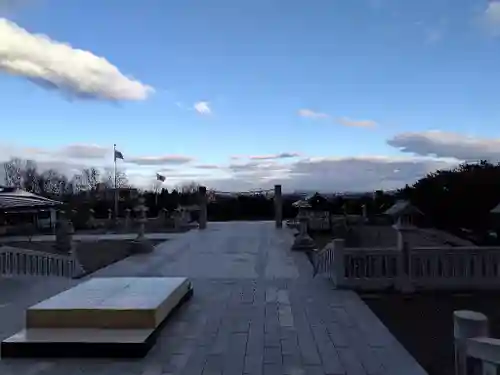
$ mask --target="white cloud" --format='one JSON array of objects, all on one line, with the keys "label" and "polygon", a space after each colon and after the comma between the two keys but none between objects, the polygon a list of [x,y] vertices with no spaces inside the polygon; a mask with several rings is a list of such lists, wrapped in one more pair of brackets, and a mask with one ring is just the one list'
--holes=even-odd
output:
[{"label": "white cloud", "polygon": [[266,155],[257,155],[249,156],[248,158],[252,160],[269,160],[286,159],[299,157],[300,155],[299,153],[289,152],[285,152],[283,153],[274,154]]},{"label": "white cloud", "polygon": [[377,125],[376,121],[370,120],[355,120],[344,117],[342,118],[337,119],[337,122],[345,126],[354,127],[376,127]]},{"label": "white cloud", "polygon": [[164,155],[160,156],[145,156],[139,157],[125,158],[124,162],[145,166],[167,165],[165,164],[174,165],[179,165],[186,164],[194,160],[192,157],[180,155]]},{"label": "white cloud", "polygon": [[496,1],[490,0],[488,3],[486,8],[482,14],[481,18],[481,22],[486,29],[490,33],[494,36],[500,36],[500,1],[494,0]]},{"label": "white cloud", "polygon": [[209,115],[213,112],[212,111],[210,107],[209,102],[205,101],[199,101],[194,104],[193,107],[195,111],[202,115]]},{"label": "white cloud", "polygon": [[[378,126],[376,122],[372,120],[354,120],[346,117],[342,117],[334,120],[337,123],[341,124],[345,126],[354,127],[373,127]],[[331,119],[330,115],[326,113],[314,111],[309,109],[301,109],[297,112],[300,117],[312,119],[317,120],[327,119]]]},{"label": "white cloud", "polygon": [[465,161],[476,161],[481,160],[500,161],[500,139],[491,139],[481,138],[448,132],[438,131],[427,131],[425,132],[411,132],[399,134],[388,140],[387,143],[392,146],[400,149],[401,151],[424,156],[434,156],[442,158],[453,158]]},{"label": "white cloud", "polygon": [[[488,153],[492,156],[500,157],[500,140],[486,140],[440,132],[406,133],[398,135],[387,141],[391,145],[402,148],[406,152],[413,152],[419,155],[436,155],[441,158],[417,156],[398,157],[370,156],[335,157],[283,158],[275,157],[281,155],[296,155],[290,151],[256,158],[244,157],[227,165],[201,164],[190,164],[192,157],[175,155],[133,157],[124,150],[125,162],[119,165],[128,173],[130,182],[148,189],[155,180],[155,173],[159,172],[167,176],[166,187],[170,188],[184,182],[196,181],[221,191],[232,191],[265,188],[270,188],[276,183],[281,183],[285,191],[301,190],[336,191],[368,191],[376,189],[391,189],[403,187],[406,183],[411,184],[428,173],[440,168],[449,168],[458,164],[459,160],[476,159]],[[24,159],[32,159],[38,162],[41,169],[53,167],[70,174],[86,166],[97,166],[103,168],[112,165],[112,159],[107,155],[102,159],[97,158],[100,151],[92,146],[72,145],[55,150],[26,147],[4,147],[0,144],[0,162],[16,155]],[[74,156],[62,158],[65,152]]]},{"label": "white cloud", "polygon": [[93,144],[73,144],[64,147],[58,152],[65,156],[71,158],[86,159],[84,158],[95,159],[102,159],[111,154],[111,148]]},{"label": "white cloud", "polygon": [[298,111],[298,115],[301,117],[313,119],[326,119],[330,117],[328,114],[311,110],[309,109],[301,109]]},{"label": "white cloud", "polygon": [[200,169],[209,170],[213,170],[220,169],[220,166],[213,164],[199,164],[201,165],[196,165],[195,168]]},{"label": "white cloud", "polygon": [[0,19],[0,71],[13,75],[26,78],[46,88],[57,89],[72,97],[89,98],[117,101],[124,100],[144,100],[154,91],[151,87],[124,75],[113,65],[105,59],[97,56],[88,51],[77,49],[69,45],[55,41],[44,35],[31,33],[6,19]]},{"label": "white cloud", "polygon": [[411,184],[428,173],[440,168],[454,167],[457,163],[453,161],[444,161],[431,158],[405,157],[393,158],[378,156],[360,156],[358,157],[330,158],[308,158],[286,164],[276,162],[270,163],[259,163],[254,161],[243,164],[233,164],[228,167],[229,176],[221,178],[200,178],[199,182],[221,191],[232,191],[265,188],[270,188],[276,183],[282,184],[285,191],[304,190],[314,190],[326,192],[343,191],[369,191],[379,189],[391,189],[400,188],[407,184]]}]

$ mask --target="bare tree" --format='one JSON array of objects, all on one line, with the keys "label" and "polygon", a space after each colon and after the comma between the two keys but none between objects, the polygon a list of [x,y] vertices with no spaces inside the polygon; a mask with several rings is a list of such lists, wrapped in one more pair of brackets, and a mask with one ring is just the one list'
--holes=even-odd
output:
[{"label": "bare tree", "polygon": [[22,188],[23,167],[23,163],[21,159],[17,158],[11,158],[8,162],[4,162],[5,180],[5,184],[11,187]]},{"label": "bare tree", "polygon": [[90,168],[86,168],[82,170],[82,186],[84,190],[96,190],[98,184],[100,180],[100,171],[93,167]]},{"label": "bare tree", "polygon": [[195,182],[190,182],[182,185],[177,189],[180,193],[185,194],[193,194],[197,192],[200,186],[201,185]]},{"label": "bare tree", "polygon": [[[114,187],[115,182],[114,169],[112,168],[106,168],[103,176],[102,177],[101,182],[105,184],[105,186],[109,189],[113,189]],[[124,188],[129,187],[129,183],[127,175],[125,171],[117,169],[116,174],[116,183],[118,188]]]},{"label": "bare tree", "polygon": [[24,167],[22,170],[22,185],[23,189],[29,192],[35,193],[39,193],[39,187],[38,182],[39,174],[37,168],[36,162],[32,160],[28,160],[24,163]]},{"label": "bare tree", "polygon": [[41,189],[41,193],[52,195],[56,195],[60,196],[66,191],[67,183],[68,185],[68,180],[66,176],[53,169],[48,169],[50,170],[45,171],[40,175],[39,180],[39,186]]}]

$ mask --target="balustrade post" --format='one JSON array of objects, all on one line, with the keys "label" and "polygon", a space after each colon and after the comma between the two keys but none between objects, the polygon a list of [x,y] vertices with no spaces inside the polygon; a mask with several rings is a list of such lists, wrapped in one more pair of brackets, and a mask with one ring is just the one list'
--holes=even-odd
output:
[{"label": "balustrade post", "polygon": [[398,229],[398,236],[397,271],[396,288],[403,293],[410,293],[414,291],[414,287],[411,278],[411,249],[409,243],[405,239],[401,229]]},{"label": "balustrade post", "polygon": [[455,358],[455,375],[469,375],[476,369],[468,369],[467,362],[467,340],[471,338],[481,337],[485,337],[489,336],[488,319],[484,314],[478,312],[463,310],[453,312],[454,336]]},{"label": "balustrade post", "polygon": [[345,249],[345,243],[344,239],[336,238],[338,239],[333,239],[333,255],[334,253],[333,268],[334,266],[333,275],[334,281],[337,287],[345,285],[345,278],[346,276],[344,259]]}]

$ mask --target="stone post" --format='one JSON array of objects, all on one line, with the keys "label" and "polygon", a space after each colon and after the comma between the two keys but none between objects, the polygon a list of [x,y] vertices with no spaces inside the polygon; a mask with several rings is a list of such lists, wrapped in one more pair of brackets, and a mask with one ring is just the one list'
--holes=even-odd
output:
[{"label": "stone post", "polygon": [[93,229],[96,227],[95,216],[94,217],[95,212],[91,207],[89,210],[89,216],[87,224],[87,226]]},{"label": "stone post", "polygon": [[488,319],[483,313],[463,310],[453,312],[454,335],[455,345],[455,375],[466,375],[474,373],[474,369],[468,368],[466,351],[467,339],[479,337],[485,337],[489,336]]},{"label": "stone post", "polygon": [[199,219],[199,229],[202,230],[206,229],[207,223],[207,204],[206,187],[204,186],[200,186],[198,191],[199,195],[199,204],[200,208]]},{"label": "stone post", "polygon": [[344,239],[337,238],[333,239],[334,255],[334,263],[333,261],[334,269],[334,273],[333,277],[336,287],[344,286],[345,275],[344,254],[345,243]]},{"label": "stone post", "polygon": [[62,253],[69,253],[72,247],[72,240],[74,232],[74,229],[72,224],[65,215],[66,215],[65,211],[61,211],[60,214],[59,219],[57,223],[56,230],[56,242],[55,246],[58,251]]},{"label": "stone post", "polygon": [[136,212],[138,212],[138,218],[137,220],[139,224],[137,240],[141,240],[145,239],[145,223],[147,222],[147,218],[146,211],[147,213],[147,208],[144,204],[145,200],[142,196],[139,200],[139,204],[135,209]]},{"label": "stone post", "polygon": [[144,203],[145,201],[143,197],[139,197],[139,204],[133,210],[137,212],[138,216],[137,220],[139,224],[138,235],[136,239],[132,248],[132,253],[148,253],[153,251],[154,247],[151,242],[146,239],[145,234],[145,224],[147,221],[147,215],[148,207],[146,207]]},{"label": "stone post", "polygon": [[362,205],[362,220],[363,218],[362,222],[365,223],[368,221],[367,207],[364,203],[364,205]]},{"label": "stone post", "polygon": [[159,213],[159,217],[162,225],[165,225],[166,220],[167,216],[167,210],[164,208],[162,208]]},{"label": "stone post", "polygon": [[125,211],[125,229],[130,229],[130,222],[131,214],[131,210],[130,208],[126,208]]},{"label": "stone post", "polygon": [[279,229],[283,227],[282,223],[283,217],[283,211],[282,190],[282,186],[280,185],[275,185],[274,188],[274,198],[275,220],[275,227]]},{"label": "stone post", "polygon": [[396,288],[403,293],[412,293],[414,289],[411,278],[411,249],[409,243],[405,240],[402,232],[398,232],[398,254],[397,271]]},{"label": "stone post", "polygon": [[174,223],[174,230],[176,231],[180,230],[181,226],[180,213],[179,208],[175,210],[174,210],[172,215]]}]

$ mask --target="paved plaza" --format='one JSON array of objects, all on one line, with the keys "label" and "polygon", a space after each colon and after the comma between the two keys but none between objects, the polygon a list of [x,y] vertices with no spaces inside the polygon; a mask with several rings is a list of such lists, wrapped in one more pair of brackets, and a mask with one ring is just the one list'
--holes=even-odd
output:
[{"label": "paved plaza", "polygon": [[[312,278],[312,270],[305,254],[289,251],[294,237],[289,229],[276,230],[272,222],[232,222],[228,223],[209,223],[206,231],[192,230],[157,246],[154,253],[134,256],[107,267],[91,275],[103,277],[138,276],[187,276],[193,281],[194,297],[176,311],[160,334],[158,341],[147,357],[141,360],[81,359],[0,360],[0,375],[75,375],[80,374],[105,375],[166,375],[170,374],[191,375],[258,375],[310,375],[338,374],[361,375],[425,375],[423,370],[360,299],[356,294],[350,291],[335,290],[331,282],[323,278]],[[4,338],[23,328],[24,310],[29,306],[76,284],[82,280],[1,278],[0,283],[0,335]]]}]

